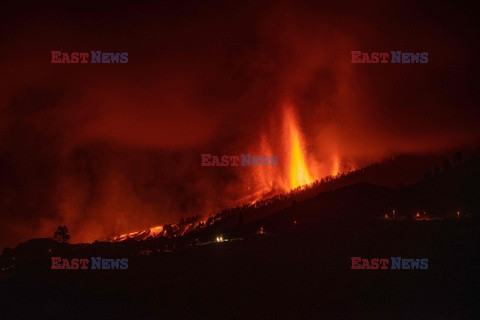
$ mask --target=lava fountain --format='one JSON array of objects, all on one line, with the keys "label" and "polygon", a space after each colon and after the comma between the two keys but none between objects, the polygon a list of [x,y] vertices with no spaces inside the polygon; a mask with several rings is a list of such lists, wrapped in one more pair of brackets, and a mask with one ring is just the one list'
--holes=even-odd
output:
[{"label": "lava fountain", "polygon": [[286,136],[286,145],[289,162],[289,185],[290,189],[294,189],[298,187],[310,184],[315,180],[310,173],[307,166],[303,147],[304,145],[303,139],[297,122],[293,108],[287,105],[284,109],[284,128]]}]

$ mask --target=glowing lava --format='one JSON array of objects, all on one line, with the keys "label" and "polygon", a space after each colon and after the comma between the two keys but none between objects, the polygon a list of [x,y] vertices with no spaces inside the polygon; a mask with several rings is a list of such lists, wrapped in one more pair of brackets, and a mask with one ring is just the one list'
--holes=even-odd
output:
[{"label": "glowing lava", "polygon": [[141,231],[127,233],[120,235],[114,237],[110,239],[110,241],[115,242],[123,241],[129,239],[144,240],[150,237],[154,238],[162,234],[164,230],[163,226],[157,226]]},{"label": "glowing lava", "polygon": [[290,188],[294,189],[300,186],[311,184],[314,180],[314,179],[309,172],[306,163],[303,148],[303,142],[292,107],[285,107],[285,127],[288,140],[289,160],[290,158],[289,172]]}]

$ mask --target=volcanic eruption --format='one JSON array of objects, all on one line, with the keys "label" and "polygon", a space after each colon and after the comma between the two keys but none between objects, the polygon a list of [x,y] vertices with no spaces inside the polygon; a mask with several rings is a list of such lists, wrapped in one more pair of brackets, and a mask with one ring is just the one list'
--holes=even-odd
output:
[{"label": "volcanic eruption", "polygon": [[[432,34],[428,30],[438,30],[435,20],[413,18],[409,11],[403,21],[398,14],[393,21],[363,5],[358,8],[359,19],[353,19],[338,3],[305,5],[287,1],[280,4],[269,2],[247,4],[243,2],[186,5],[179,2],[149,4],[118,8],[105,20],[105,12],[112,8],[94,6],[91,19],[73,11],[58,12],[48,9],[36,18],[36,28],[26,30],[19,10],[3,10],[8,17],[2,24],[6,46],[0,64],[5,72],[0,105],[0,209],[5,221],[0,227],[0,244],[12,246],[33,237],[47,237],[60,225],[68,225],[73,242],[89,242],[169,223],[198,214],[204,217],[309,185],[326,177],[335,177],[399,153],[427,154],[476,144],[478,137],[478,103],[473,88],[477,87],[470,67],[477,53],[469,47],[476,34],[459,20],[450,20],[448,29]],[[351,64],[351,50],[405,50],[429,52],[429,62],[421,65],[369,64]],[[74,65],[49,63],[51,50],[74,52],[102,50],[129,53],[129,63],[109,65],[82,64]],[[198,162],[200,153],[278,156],[278,167],[201,168]]]},{"label": "volcanic eruption", "polygon": [[[335,176],[339,174],[341,169],[340,158],[334,149],[331,154],[326,155],[327,163],[321,163],[308,154],[306,148],[307,144],[296,114],[295,104],[287,100],[280,106],[281,114],[281,134],[275,135],[263,132],[259,141],[259,150],[264,155],[281,155],[279,167],[273,166],[247,167],[245,182],[249,186],[246,190],[246,194],[235,201],[238,206],[255,205],[258,201],[267,199],[295,190],[307,188],[316,181],[327,176]],[[180,236],[190,231],[203,226],[207,218],[213,216],[216,212],[204,212],[202,219],[193,221],[187,224],[178,223],[168,224],[171,233],[167,233],[164,226],[157,226],[141,231],[130,232],[110,238],[113,241],[122,241],[130,238],[140,240],[150,237],[165,236]],[[280,143],[271,138],[277,136],[281,137]]]},{"label": "volcanic eruption", "polygon": [[287,152],[289,155],[289,186],[291,189],[310,184],[314,181],[314,179],[309,172],[306,162],[303,139],[296,120],[292,106],[286,106],[285,109],[285,123],[284,123],[288,149]]}]

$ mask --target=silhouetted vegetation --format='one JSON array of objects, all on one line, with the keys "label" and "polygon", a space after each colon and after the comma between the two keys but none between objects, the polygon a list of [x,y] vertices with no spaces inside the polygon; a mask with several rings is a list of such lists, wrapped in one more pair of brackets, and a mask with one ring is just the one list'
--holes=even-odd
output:
[{"label": "silhouetted vegetation", "polygon": [[53,239],[54,240],[61,243],[68,243],[70,239],[70,236],[69,231],[66,225],[62,226],[58,226],[57,230],[54,232]]}]

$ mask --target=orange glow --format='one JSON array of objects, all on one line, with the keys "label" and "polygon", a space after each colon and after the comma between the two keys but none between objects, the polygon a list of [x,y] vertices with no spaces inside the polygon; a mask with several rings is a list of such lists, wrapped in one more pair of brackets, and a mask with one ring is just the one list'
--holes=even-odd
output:
[{"label": "orange glow", "polygon": [[319,164],[308,160],[306,153],[304,148],[305,144],[300,125],[298,124],[293,105],[289,103],[282,105],[283,114],[281,119],[282,125],[281,139],[278,141],[270,139],[278,132],[272,132],[271,134],[261,133],[259,146],[260,154],[267,155],[279,155],[279,167],[262,167],[261,170],[256,170],[249,172],[249,178],[254,182],[255,188],[249,189],[250,193],[238,200],[240,204],[247,203],[253,205],[260,200],[266,198],[283,193],[288,192],[293,189],[311,184],[315,181],[317,175],[321,170],[324,176],[328,175],[327,171],[314,167]]},{"label": "orange glow", "polygon": [[256,234],[259,235],[264,235],[265,233],[265,231],[263,227],[261,227],[257,230]]},{"label": "orange glow", "polygon": [[294,189],[300,186],[311,184],[314,180],[307,167],[303,147],[303,142],[297,122],[292,108],[286,106],[285,111],[285,127],[288,138],[289,139],[288,144],[290,164],[289,167],[289,174],[290,188]]},{"label": "orange glow", "polygon": [[334,158],[332,172],[332,176],[334,176],[334,177],[338,175],[340,171],[340,161],[338,155],[335,155]]}]

